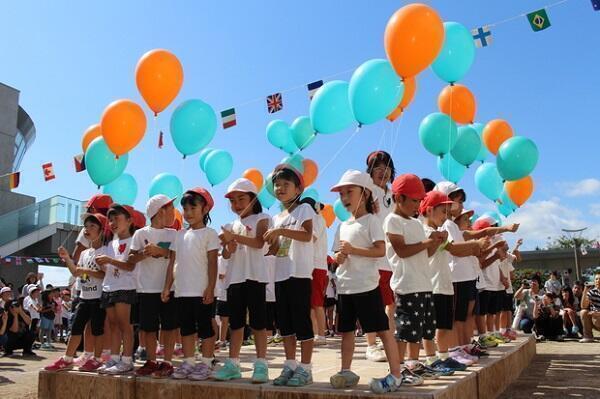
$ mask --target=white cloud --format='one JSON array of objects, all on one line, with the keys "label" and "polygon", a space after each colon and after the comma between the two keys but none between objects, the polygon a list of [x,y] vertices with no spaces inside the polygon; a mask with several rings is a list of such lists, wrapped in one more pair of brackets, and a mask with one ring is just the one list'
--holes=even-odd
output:
[{"label": "white cloud", "polygon": [[577,197],[598,194],[600,194],[600,180],[593,178],[589,178],[576,182],[568,183],[564,183],[560,185],[564,191],[565,195],[571,197]]},{"label": "white cloud", "polygon": [[596,203],[594,204],[590,204],[590,214],[594,216],[600,217],[600,203]]}]

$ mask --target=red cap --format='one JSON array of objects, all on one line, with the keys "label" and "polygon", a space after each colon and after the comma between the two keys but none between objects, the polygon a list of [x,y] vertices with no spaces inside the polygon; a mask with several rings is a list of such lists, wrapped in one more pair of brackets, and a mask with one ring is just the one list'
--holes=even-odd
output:
[{"label": "red cap", "polygon": [[395,178],[392,184],[392,191],[394,195],[404,195],[412,199],[418,199],[420,200],[424,198],[426,194],[425,188],[420,178],[413,174],[404,174]]},{"label": "red cap", "polygon": [[133,210],[133,216],[132,214],[133,224],[136,229],[138,229],[143,228],[146,224],[146,219],[145,215],[141,212],[134,209]]},{"label": "red cap", "polygon": [[93,208],[97,210],[100,209],[107,209],[112,205],[113,201],[111,196],[106,194],[97,194],[93,196],[87,201],[86,207],[89,208],[93,207]]},{"label": "red cap", "polygon": [[96,219],[99,223],[100,221],[102,231],[106,230],[108,225],[108,221],[106,216],[100,213],[83,213],[81,217],[82,221],[85,222],[85,221],[88,217],[92,217]]},{"label": "red cap", "polygon": [[421,202],[419,208],[419,212],[421,215],[425,215],[428,208],[433,208],[439,205],[449,204],[450,205],[454,203],[449,197],[441,192],[437,191],[429,191],[425,196]]},{"label": "red cap", "polygon": [[273,174],[281,170],[287,169],[294,173],[297,177],[300,183],[301,189],[302,190],[304,190],[304,181],[302,173],[301,173],[295,168],[292,165],[288,164],[278,164],[274,169]]},{"label": "red cap", "polygon": [[480,219],[476,220],[472,227],[475,230],[481,230],[486,228],[491,227],[491,225],[489,221],[484,219]]},{"label": "red cap", "polygon": [[213,208],[214,204],[214,201],[210,193],[205,189],[201,187],[198,187],[187,190],[186,192],[192,192],[197,194],[201,196],[205,201],[209,209],[209,211]]}]

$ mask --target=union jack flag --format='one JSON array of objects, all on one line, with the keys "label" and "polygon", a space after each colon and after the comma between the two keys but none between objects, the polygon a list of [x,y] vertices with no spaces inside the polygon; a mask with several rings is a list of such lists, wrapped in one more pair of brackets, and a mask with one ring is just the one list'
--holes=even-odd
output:
[{"label": "union jack flag", "polygon": [[268,111],[271,114],[279,111],[283,108],[283,104],[282,97],[281,93],[274,93],[276,94],[268,95],[266,99]]}]

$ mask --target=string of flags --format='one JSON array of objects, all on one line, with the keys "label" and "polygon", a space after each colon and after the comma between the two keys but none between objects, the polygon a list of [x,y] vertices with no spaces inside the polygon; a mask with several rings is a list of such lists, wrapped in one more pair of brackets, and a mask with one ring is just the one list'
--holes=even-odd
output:
[{"label": "string of flags", "polygon": [[5,265],[12,265],[19,266],[29,264],[44,264],[48,265],[52,264],[56,265],[64,263],[59,257],[32,257],[10,256],[0,258],[0,264]]}]

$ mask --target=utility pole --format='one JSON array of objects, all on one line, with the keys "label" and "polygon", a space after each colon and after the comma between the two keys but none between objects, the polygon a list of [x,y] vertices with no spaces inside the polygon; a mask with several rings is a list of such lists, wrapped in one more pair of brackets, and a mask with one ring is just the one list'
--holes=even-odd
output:
[{"label": "utility pole", "polygon": [[576,279],[580,281],[581,277],[579,267],[578,257],[577,244],[577,238],[581,237],[581,233],[587,229],[587,227],[583,227],[585,228],[577,229],[560,229],[565,233],[572,239],[573,239],[574,249],[574,255],[576,275]]}]

